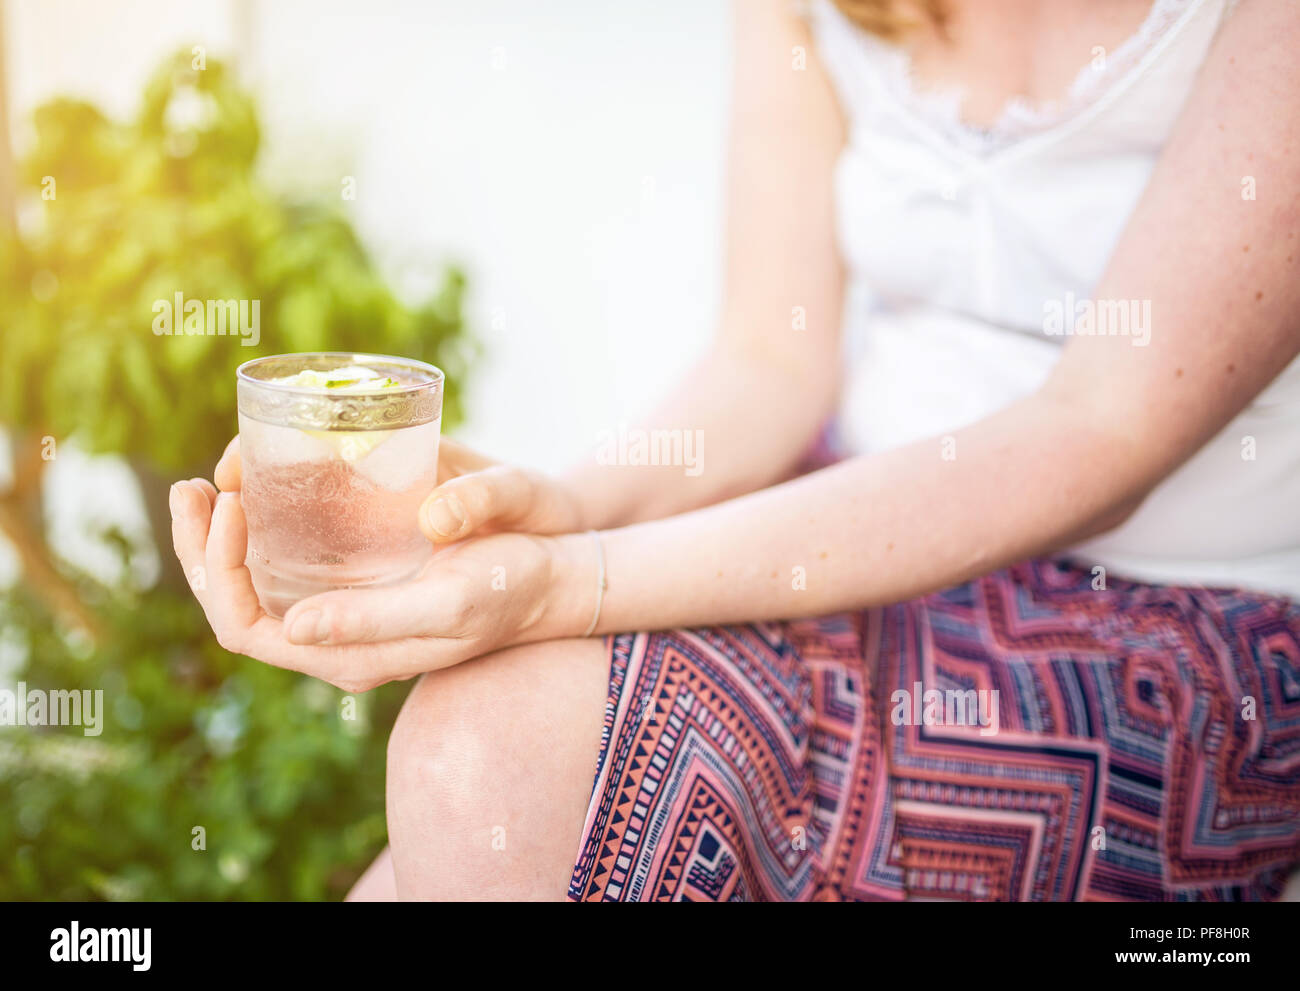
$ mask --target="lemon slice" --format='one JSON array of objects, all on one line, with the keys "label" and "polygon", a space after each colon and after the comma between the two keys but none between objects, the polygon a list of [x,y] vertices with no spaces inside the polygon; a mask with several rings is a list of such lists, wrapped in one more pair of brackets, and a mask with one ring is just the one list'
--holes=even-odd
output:
[{"label": "lemon slice", "polygon": [[308,430],[303,432],[324,442],[343,460],[349,463],[354,463],[362,459],[387,439],[394,431],[332,431]]},{"label": "lemon slice", "polygon": [[[402,383],[390,376],[384,376],[372,369],[353,365],[327,371],[306,369],[292,375],[270,380],[276,384],[341,393],[366,393],[399,387]],[[348,431],[304,430],[306,434],[320,440],[331,448],[340,459],[353,464],[362,459],[389,437],[394,431]]]},{"label": "lemon slice", "polygon": [[370,392],[398,387],[401,383],[393,377],[382,375],[374,370],[360,366],[346,366],[328,371],[305,369],[294,374],[269,380],[274,384],[303,388],[319,389],[334,392]]}]

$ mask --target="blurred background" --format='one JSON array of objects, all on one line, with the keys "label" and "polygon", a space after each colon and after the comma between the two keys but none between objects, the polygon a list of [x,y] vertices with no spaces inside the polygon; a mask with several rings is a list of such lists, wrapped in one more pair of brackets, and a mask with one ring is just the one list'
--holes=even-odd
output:
[{"label": "blurred background", "polygon": [[[443,366],[451,381],[444,429],[495,457],[558,470],[643,407],[706,345],[718,300],[722,169],[730,54],[725,0],[620,3],[508,0],[186,0],[0,0],[0,689],[104,689],[103,733],[87,737],[80,727],[0,726],[0,899],[323,899],[340,897],[384,843],[383,786],[385,740],[407,686],[387,686],[351,702],[330,686],[224,653],[215,645],[172,560],[165,503],[169,481],[209,473],[234,428],[233,368],[251,357],[291,350],[360,350],[411,355]],[[238,337],[155,335],[155,302],[184,298],[260,300],[260,344],[247,348]]]}]

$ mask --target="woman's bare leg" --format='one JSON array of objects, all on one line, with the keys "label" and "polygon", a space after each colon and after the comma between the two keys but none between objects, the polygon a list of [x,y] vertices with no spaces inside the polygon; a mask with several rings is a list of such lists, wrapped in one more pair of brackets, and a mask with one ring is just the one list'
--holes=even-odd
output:
[{"label": "woman's bare leg", "polygon": [[395,877],[393,870],[390,848],[385,847],[354,885],[345,898],[347,902],[384,902],[397,900]]},{"label": "woman's bare leg", "polygon": [[387,809],[391,856],[397,896],[403,899],[473,899],[538,900],[563,898],[572,871],[592,785],[607,695],[608,651],[601,639],[555,641],[512,648],[422,677],[408,698],[391,735],[388,752]]}]

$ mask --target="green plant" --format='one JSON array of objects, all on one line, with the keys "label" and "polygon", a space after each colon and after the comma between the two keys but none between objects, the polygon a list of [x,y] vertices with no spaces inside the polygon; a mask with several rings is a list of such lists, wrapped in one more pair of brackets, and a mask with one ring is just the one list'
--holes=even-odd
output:
[{"label": "green plant", "polygon": [[[261,354],[303,350],[384,351],[431,361],[448,372],[443,424],[460,418],[460,384],[470,350],[461,315],[464,277],[452,267],[430,299],[410,305],[393,294],[337,205],[270,194],[255,172],[260,132],[253,102],[218,61],[196,70],[187,51],[165,61],[148,85],[137,117],[116,123],[83,101],[53,100],[34,113],[35,142],[21,162],[23,225],[0,235],[0,419],[15,441],[14,483],[0,494],[0,529],[19,551],[22,586],[0,599],[0,682],[23,680],[32,688],[103,688],[107,712],[102,736],[84,737],[79,728],[0,727],[0,898],[326,898],[341,894],[383,843],[383,747],[404,686],[388,686],[357,700],[357,719],[348,719],[337,690],[220,650],[178,575],[153,590],[100,588],[69,562],[54,560],[43,538],[40,491],[47,460],[70,437],[89,450],[126,455],[142,481],[164,561],[171,561],[165,494],[171,478],[207,475],[235,428],[234,367]],[[180,293],[188,300],[258,301],[261,341],[250,348],[237,336],[155,334],[156,305]],[[206,851],[193,849],[196,826],[205,830]]]},{"label": "green plant", "polygon": [[102,689],[104,711],[101,735],[87,737],[79,726],[0,728],[0,900],[293,900],[339,898],[384,843],[384,753],[388,729],[404,696],[404,685],[391,685],[351,700],[327,684],[227,653],[218,648],[191,601],[164,589],[104,610],[105,632],[98,646],[58,632],[41,606],[20,593],[0,605],[8,650],[23,649],[34,662],[19,677],[31,689]]},{"label": "green plant", "polygon": [[[34,112],[36,144],[20,165],[30,205],[40,212],[30,231],[5,243],[0,292],[0,420],[61,438],[74,435],[91,450],[127,453],[166,470],[210,464],[234,431],[233,368],[258,354],[311,350],[378,351],[444,363],[448,376],[445,417],[454,422],[460,411],[463,275],[447,270],[440,292],[420,305],[407,306],[395,297],[338,209],[318,202],[285,203],[264,190],[254,171],[260,129],[250,100],[219,62],[196,72],[184,52],[164,64],[148,86],[138,118],[122,125],[109,120],[87,103],[57,99]],[[248,348],[236,337],[201,334],[155,335],[156,306],[180,293],[188,300],[259,301],[260,344]]]}]

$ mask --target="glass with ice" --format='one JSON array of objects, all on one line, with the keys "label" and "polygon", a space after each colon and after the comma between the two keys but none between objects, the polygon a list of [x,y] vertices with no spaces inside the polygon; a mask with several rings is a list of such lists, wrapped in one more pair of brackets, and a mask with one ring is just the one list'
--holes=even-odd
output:
[{"label": "glass with ice", "polygon": [[247,523],[248,547],[246,562],[264,610],[279,618],[298,600],[330,589],[383,586],[414,578],[430,557],[433,549],[418,527],[417,514],[424,497],[435,487],[444,377],[436,367],[409,359],[352,353],[306,353],[265,357],[246,362],[236,370],[242,478],[241,499]]}]

